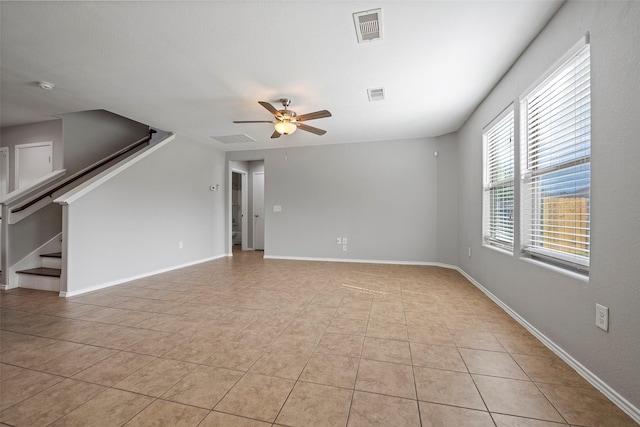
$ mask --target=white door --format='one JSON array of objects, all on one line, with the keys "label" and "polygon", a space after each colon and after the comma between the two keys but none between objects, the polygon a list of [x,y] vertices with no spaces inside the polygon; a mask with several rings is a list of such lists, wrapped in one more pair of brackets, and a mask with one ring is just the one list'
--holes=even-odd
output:
[{"label": "white door", "polygon": [[253,202],[254,224],[254,231],[253,235],[254,241],[254,250],[264,250],[264,172],[257,172],[253,174]]},{"label": "white door", "polygon": [[0,199],[4,198],[5,195],[9,193],[9,165],[8,148],[3,146],[0,150]]},{"label": "white door", "polygon": [[15,189],[27,187],[37,181],[42,177],[52,172],[52,142],[44,142],[40,143],[24,144],[15,146],[15,161],[16,165],[15,176]]}]

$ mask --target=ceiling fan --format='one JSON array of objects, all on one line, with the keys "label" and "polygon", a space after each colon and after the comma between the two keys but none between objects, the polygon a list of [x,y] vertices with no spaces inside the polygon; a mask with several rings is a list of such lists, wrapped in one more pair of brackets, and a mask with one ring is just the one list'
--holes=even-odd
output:
[{"label": "ceiling fan", "polygon": [[269,111],[274,116],[276,120],[268,121],[234,121],[234,123],[270,123],[275,124],[275,130],[270,138],[278,138],[282,135],[289,135],[293,133],[298,129],[313,133],[317,135],[324,135],[327,131],[301,123],[310,120],[331,117],[331,113],[327,110],[322,110],[306,114],[298,115],[294,111],[287,109],[292,101],[286,97],[279,100],[283,104],[283,109],[279,110],[269,103],[259,100],[259,104]]}]

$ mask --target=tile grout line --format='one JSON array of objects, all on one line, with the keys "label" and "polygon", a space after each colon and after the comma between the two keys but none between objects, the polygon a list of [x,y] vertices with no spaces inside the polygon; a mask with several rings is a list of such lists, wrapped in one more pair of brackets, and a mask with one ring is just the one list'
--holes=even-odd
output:
[{"label": "tile grout line", "polygon": [[351,412],[353,407],[353,403],[355,396],[355,394],[361,361],[362,361],[362,357],[364,350],[364,346],[366,341],[373,304],[374,298],[372,294],[371,301],[369,305],[369,312],[366,320],[366,324],[364,333],[363,342],[358,359],[358,365],[356,369],[356,376],[354,380],[353,389],[350,402],[349,409],[347,415],[346,425],[348,425],[349,421],[351,417]]}]

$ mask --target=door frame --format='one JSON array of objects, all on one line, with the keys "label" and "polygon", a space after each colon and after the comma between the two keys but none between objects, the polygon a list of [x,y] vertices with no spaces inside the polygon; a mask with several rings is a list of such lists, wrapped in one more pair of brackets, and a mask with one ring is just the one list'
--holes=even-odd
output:
[{"label": "door frame", "polygon": [[32,148],[42,146],[48,146],[50,153],[50,158],[49,162],[50,166],[50,172],[53,172],[53,141],[45,141],[41,142],[21,144],[15,145],[15,157],[14,161],[15,165],[14,178],[14,190],[18,190],[20,188],[19,185],[20,169],[19,171],[20,157],[20,150]]},{"label": "door frame", "polygon": [[[252,189],[253,187],[252,196],[252,205],[253,207],[252,212],[254,217],[253,236],[253,246],[254,250],[261,250],[264,251],[265,247],[265,240],[266,220],[265,211],[266,213],[265,200],[265,174],[264,170],[259,172],[252,172]],[[257,224],[255,209],[256,205],[255,200],[256,200],[255,177],[257,175],[262,175],[263,186],[262,189],[262,220],[263,224],[262,229],[262,248],[258,249],[256,243],[256,237],[258,233],[256,233],[256,222]]]},{"label": "door frame", "polygon": [[[241,249],[244,251],[248,250],[248,172],[240,169],[231,168],[231,178],[233,177],[233,173],[241,174],[241,209],[242,221],[241,225],[242,229],[242,236]],[[232,179],[230,179],[230,208],[231,206],[229,224],[229,246],[232,251],[233,245],[232,229],[233,227],[232,221],[233,197]]]},{"label": "door frame", "polygon": [[0,147],[0,161],[1,165],[0,169],[3,176],[0,180],[0,186],[4,179],[4,188],[0,188],[0,200],[4,198],[10,191],[9,179],[10,175],[9,170],[9,151],[8,147]]}]

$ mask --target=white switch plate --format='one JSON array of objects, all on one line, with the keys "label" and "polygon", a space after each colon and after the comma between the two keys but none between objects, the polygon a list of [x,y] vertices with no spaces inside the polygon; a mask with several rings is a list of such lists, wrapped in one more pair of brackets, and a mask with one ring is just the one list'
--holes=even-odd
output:
[{"label": "white switch plate", "polygon": [[273,211],[276,212],[281,212],[282,210],[282,206],[280,205],[274,205],[273,207]]},{"label": "white switch plate", "polygon": [[347,237],[343,237],[342,239],[342,243],[345,245],[349,244],[348,243],[348,241]]},{"label": "white switch plate", "polygon": [[336,245],[337,243],[338,245],[342,244],[342,239],[339,237],[337,237],[336,241]]},{"label": "white switch plate", "polygon": [[183,248],[183,241],[179,241],[178,244],[178,248],[181,249]]},{"label": "white switch plate", "polygon": [[343,251],[347,251],[347,245],[343,245]]},{"label": "white switch plate", "polygon": [[596,303],[596,326],[597,326],[605,331],[608,331],[608,325],[609,309],[602,305]]}]

